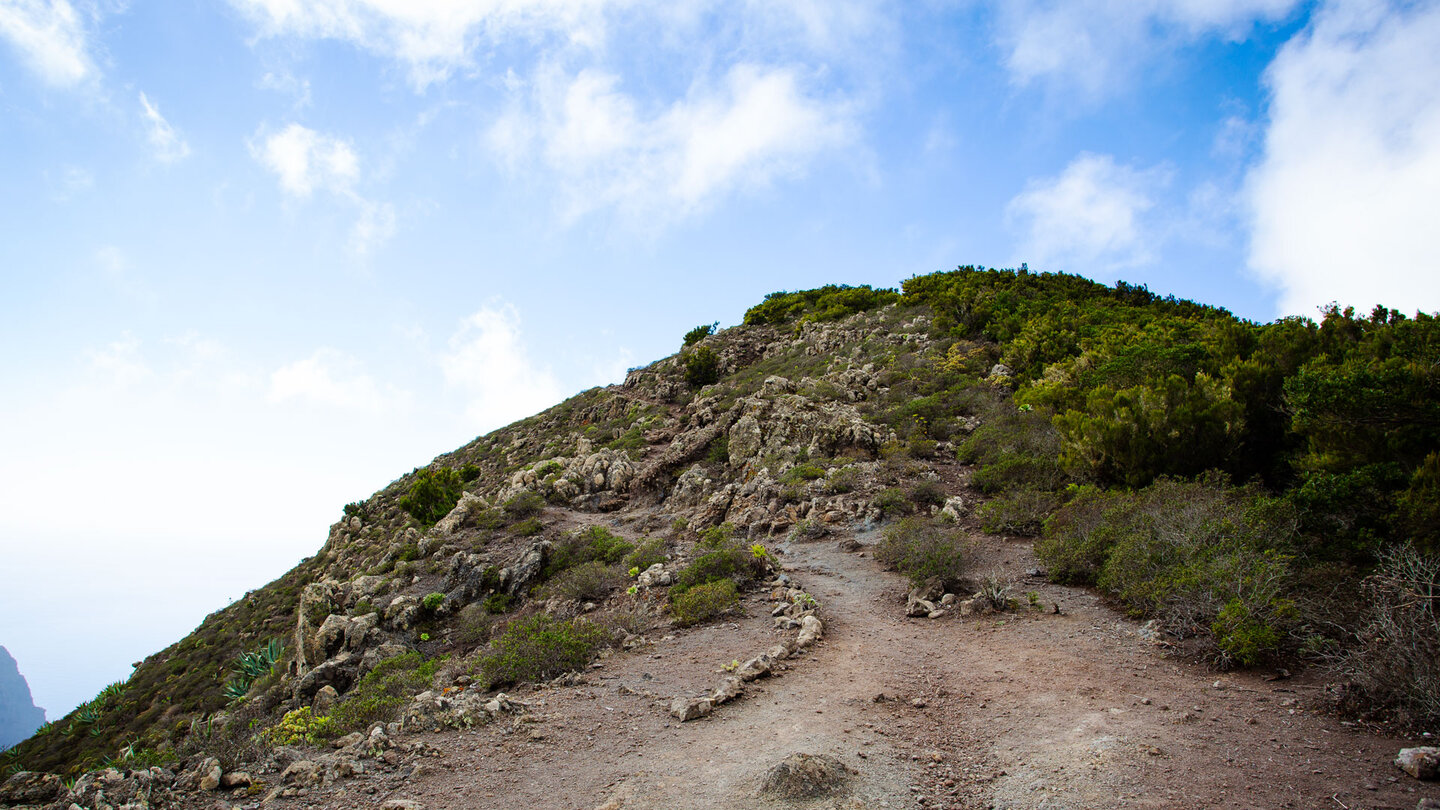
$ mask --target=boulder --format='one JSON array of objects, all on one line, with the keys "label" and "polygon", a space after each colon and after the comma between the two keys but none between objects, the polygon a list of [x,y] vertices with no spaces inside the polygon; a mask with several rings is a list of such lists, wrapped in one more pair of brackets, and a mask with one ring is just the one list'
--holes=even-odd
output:
[{"label": "boulder", "polygon": [[281,775],[281,779],[283,783],[299,787],[310,787],[320,783],[322,776],[320,767],[316,762],[309,760],[297,760],[285,768]]},{"label": "boulder", "polygon": [[712,704],[719,705],[730,701],[739,696],[742,690],[742,680],[736,675],[725,675],[719,682],[710,697]]},{"label": "boulder", "polygon": [[1421,747],[1408,748],[1400,750],[1395,761],[1395,765],[1414,778],[1422,780],[1434,780],[1440,777],[1440,747],[1427,746]]},{"label": "boulder", "polygon": [[48,803],[58,798],[64,786],[60,776],[48,773],[21,771],[14,774],[0,786],[0,805],[39,805]]},{"label": "boulder", "polygon": [[684,698],[677,698],[670,704],[670,713],[682,722],[686,722],[708,716],[713,710],[714,705],[711,699],[707,698],[688,699]]},{"label": "boulder", "polygon": [[761,793],[785,799],[809,799],[831,794],[843,788],[851,773],[850,769],[834,756],[796,753],[788,756],[768,772],[761,787]]},{"label": "boulder", "polygon": [[806,615],[800,618],[801,629],[796,639],[796,647],[802,649],[807,648],[819,640],[823,632],[823,623],[813,615]]}]

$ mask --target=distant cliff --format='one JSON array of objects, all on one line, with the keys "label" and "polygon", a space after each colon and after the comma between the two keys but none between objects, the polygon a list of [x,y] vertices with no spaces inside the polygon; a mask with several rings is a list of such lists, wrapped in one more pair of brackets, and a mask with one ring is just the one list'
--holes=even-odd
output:
[{"label": "distant cliff", "polygon": [[31,736],[46,721],[44,710],[33,705],[33,699],[27,682],[19,672],[17,662],[4,647],[0,645],[0,749],[7,748]]}]

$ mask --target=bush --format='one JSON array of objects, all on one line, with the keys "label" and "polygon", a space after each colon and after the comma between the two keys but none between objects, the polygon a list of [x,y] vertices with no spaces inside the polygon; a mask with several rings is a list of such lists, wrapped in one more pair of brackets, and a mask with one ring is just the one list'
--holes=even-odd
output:
[{"label": "bush", "polygon": [[422,609],[427,612],[433,613],[441,607],[445,599],[445,594],[440,592],[430,592],[422,599],[421,604]]},{"label": "bush", "polygon": [[871,506],[880,510],[882,518],[887,518],[910,514],[914,510],[914,505],[904,491],[898,488],[887,488],[877,493],[871,500]]},{"label": "bush", "polygon": [[931,506],[942,506],[945,502],[947,497],[942,486],[936,481],[925,480],[917,483],[911,487],[907,495],[909,499],[916,507],[925,508]]},{"label": "bush", "polygon": [[332,736],[339,736],[352,731],[363,730],[375,722],[386,722],[396,719],[397,714],[409,701],[412,696],[430,687],[443,657],[427,660],[417,652],[411,651],[380,662],[357,683],[334,708],[330,716],[333,722],[325,732]]},{"label": "bush", "polygon": [[756,557],[749,547],[734,538],[734,527],[728,523],[705,530],[696,546],[696,550],[704,553],[678,572],[675,585],[671,588],[671,598],[696,586],[723,580],[732,580],[738,586],[746,585],[764,573],[768,566],[768,558]]},{"label": "bush", "polygon": [[533,537],[543,532],[544,526],[538,518],[530,517],[519,521],[512,525],[511,532],[517,536],[522,537]]},{"label": "bush", "polygon": [[1005,493],[983,504],[976,512],[984,531],[992,533],[1008,533],[1026,536],[1032,536],[1039,533],[1048,517],[1063,504],[1063,498],[1058,493],[1033,489],[1020,489]]},{"label": "bush", "polygon": [[594,561],[607,565],[619,563],[634,549],[634,545],[600,525],[593,525],[569,534],[556,542],[546,566],[545,577],[552,577],[569,568]]},{"label": "bush", "polygon": [[860,475],[858,470],[853,467],[848,466],[832,471],[827,478],[824,487],[826,494],[844,494],[854,491],[860,484]]},{"label": "bush", "polygon": [[481,659],[479,666],[489,687],[525,681],[543,681],[586,666],[597,651],[608,642],[608,635],[603,628],[582,620],[560,620],[546,614],[536,614],[513,622],[493,645],[492,652]]},{"label": "bush", "polygon": [[791,485],[800,484],[825,477],[825,468],[817,464],[809,462],[802,462],[792,467],[783,474],[778,481],[782,484]]},{"label": "bush", "polygon": [[1222,666],[1252,666],[1277,655],[1299,616],[1293,596],[1292,549],[1297,522],[1293,509],[1253,488],[1235,488],[1216,475],[1192,482],[1163,479],[1133,494],[1083,491],[1052,518],[1036,554],[1052,568],[1051,577],[1063,581],[1094,581],[1104,591],[1119,599],[1132,615],[1154,617],[1179,636],[1199,638],[1202,647]]},{"label": "bush", "polygon": [[399,499],[399,506],[418,521],[426,526],[433,525],[453,509],[461,497],[463,484],[462,476],[451,468],[426,468],[419,471],[407,494]]},{"label": "bush", "polygon": [[678,626],[688,626],[700,623],[720,615],[738,602],[738,591],[735,582],[728,578],[695,586],[681,593],[673,595],[671,605],[671,612]]},{"label": "bush", "polygon": [[330,716],[313,717],[311,706],[305,706],[286,713],[277,724],[262,732],[261,736],[265,742],[274,746],[317,745],[333,736],[334,719]]},{"label": "bush", "polygon": [[546,505],[546,501],[540,494],[526,490],[503,503],[502,508],[509,520],[518,520],[539,515]]},{"label": "bush", "polygon": [[1336,670],[1350,680],[1361,708],[1388,710],[1416,727],[1431,727],[1440,721],[1440,555],[1422,552],[1410,544],[1383,550],[1375,573],[1364,582],[1363,593],[1369,610],[1357,636],[1358,645],[1339,660]]},{"label": "bush", "polygon": [[700,325],[688,331],[685,335],[683,341],[684,347],[689,347],[696,343],[713,334],[718,326],[718,321],[709,325]]},{"label": "bush", "polygon": [[657,563],[663,563],[666,558],[666,544],[664,540],[656,538],[642,540],[623,560],[623,566],[628,569],[637,568],[642,571]]},{"label": "bush", "polygon": [[964,574],[969,551],[948,524],[933,520],[911,517],[902,520],[887,530],[875,550],[875,557],[883,563],[894,567],[918,586],[932,579],[938,579],[948,586],[957,584]]},{"label": "bush", "polygon": [[702,346],[688,353],[683,357],[685,381],[690,385],[697,388],[716,383],[719,378],[719,357],[709,346]]},{"label": "bush", "polygon": [[567,569],[546,586],[549,592],[567,599],[582,601],[601,601],[626,579],[623,573],[617,566],[610,566],[598,560],[592,560]]}]

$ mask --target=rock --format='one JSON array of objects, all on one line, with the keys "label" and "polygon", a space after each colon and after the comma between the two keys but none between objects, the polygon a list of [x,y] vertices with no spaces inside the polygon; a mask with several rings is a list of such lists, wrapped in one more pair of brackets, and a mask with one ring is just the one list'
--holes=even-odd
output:
[{"label": "rock", "polygon": [[837,548],[845,553],[858,551],[863,547],[861,543],[853,537],[846,537],[838,542]]},{"label": "rock", "polygon": [[1013,371],[1009,367],[1002,363],[996,363],[990,370],[988,375],[990,378],[1007,379],[1013,376]]},{"label": "rock", "polygon": [[331,710],[339,698],[339,694],[333,685],[327,684],[317,690],[312,701],[312,712],[314,716],[319,717],[329,715]]},{"label": "rock", "polygon": [[220,787],[223,775],[222,769],[218,762],[212,758],[206,763],[213,763],[203,774],[200,778],[198,784],[199,789],[203,791],[213,791]]},{"label": "rock", "polygon": [[802,649],[810,646],[820,639],[823,632],[823,623],[816,617],[812,615],[807,615],[800,618],[801,628],[796,640],[796,647]]},{"label": "rock", "polygon": [[744,662],[734,673],[744,682],[749,682],[771,673],[773,661],[769,655],[762,654]]},{"label": "rock", "polygon": [[937,619],[942,617],[948,613],[948,611],[942,608],[938,608],[930,612],[926,617],[930,619]]},{"label": "rock", "polygon": [[832,794],[843,787],[852,771],[834,756],[796,753],[788,756],[768,772],[761,787],[761,793],[787,799],[808,799]]},{"label": "rock", "polygon": [[965,500],[960,496],[949,496],[940,511],[941,515],[948,518],[953,521],[958,521],[968,510]]},{"label": "rock", "polygon": [[1401,749],[1395,761],[1395,765],[1414,778],[1422,780],[1434,780],[1440,777],[1440,747],[1427,746]]},{"label": "rock", "polygon": [[725,675],[719,682],[709,698],[714,705],[721,705],[739,696],[742,690],[742,681],[737,675]]},{"label": "rock", "polygon": [[0,786],[0,805],[38,805],[50,802],[58,798],[64,786],[60,776],[54,774],[25,771],[20,771],[13,775]]},{"label": "rock", "polygon": [[684,698],[677,698],[671,703],[670,713],[682,722],[686,722],[707,716],[712,712],[714,704],[709,698],[688,699]]},{"label": "rock", "polygon": [[1416,806],[1416,810],[1440,810],[1440,798],[1421,798]]},{"label": "rock", "polygon": [[424,810],[424,805],[417,801],[409,799],[389,799],[380,805],[381,810]]},{"label": "rock", "polygon": [[297,760],[285,768],[281,775],[281,782],[299,787],[310,787],[318,784],[321,780],[321,771],[319,766],[316,762],[309,760]]},{"label": "rock", "polygon": [[924,583],[911,588],[907,595],[906,616],[915,617],[927,616],[937,608],[936,601],[941,599],[944,594],[943,584],[940,580],[932,578]]},{"label": "rock", "polygon": [[948,608],[953,606],[957,600],[957,596],[952,593],[946,593],[941,599],[939,604],[942,607]]},{"label": "rock", "polygon": [[937,606],[932,602],[922,599],[912,599],[907,602],[906,613],[907,617],[924,617],[935,611]]},{"label": "rock", "polygon": [[252,778],[249,773],[241,771],[235,771],[223,775],[220,781],[220,786],[228,790],[237,788],[248,787],[252,784]]}]

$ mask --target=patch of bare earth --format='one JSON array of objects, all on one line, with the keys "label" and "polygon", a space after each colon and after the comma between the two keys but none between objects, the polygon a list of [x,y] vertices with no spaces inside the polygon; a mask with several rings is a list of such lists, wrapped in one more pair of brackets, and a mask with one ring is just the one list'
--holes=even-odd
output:
[{"label": "patch of bare earth", "polygon": [[[415,735],[440,752],[411,773],[378,771],[347,782],[342,793],[284,799],[283,807],[370,807],[391,799],[413,799],[427,808],[695,808],[719,807],[956,808],[1414,808],[1421,797],[1440,795],[1434,785],[1410,780],[1390,764],[1402,741],[1374,735],[1314,711],[1319,686],[1301,679],[1268,682],[1259,674],[1217,673],[1172,657],[1089,592],[1048,584],[1024,573],[1035,566],[1028,542],[976,535],[976,572],[998,570],[1017,583],[1017,596],[1034,590],[1045,608],[978,617],[904,618],[905,581],[880,567],[865,549],[848,554],[837,547],[843,535],[781,547],[785,571],[822,602],[824,640],[704,719],[681,724],[665,711],[673,696],[701,696],[715,686],[723,665],[751,657],[776,641],[765,593],[751,594],[742,619],[654,636],[651,644],[605,659],[573,686],[522,691],[513,695],[531,704],[521,717],[466,731]],[[837,790],[812,799],[772,799],[759,792],[768,771],[792,753],[833,755],[852,772]],[[849,533],[867,546],[879,538],[857,529]]]}]

